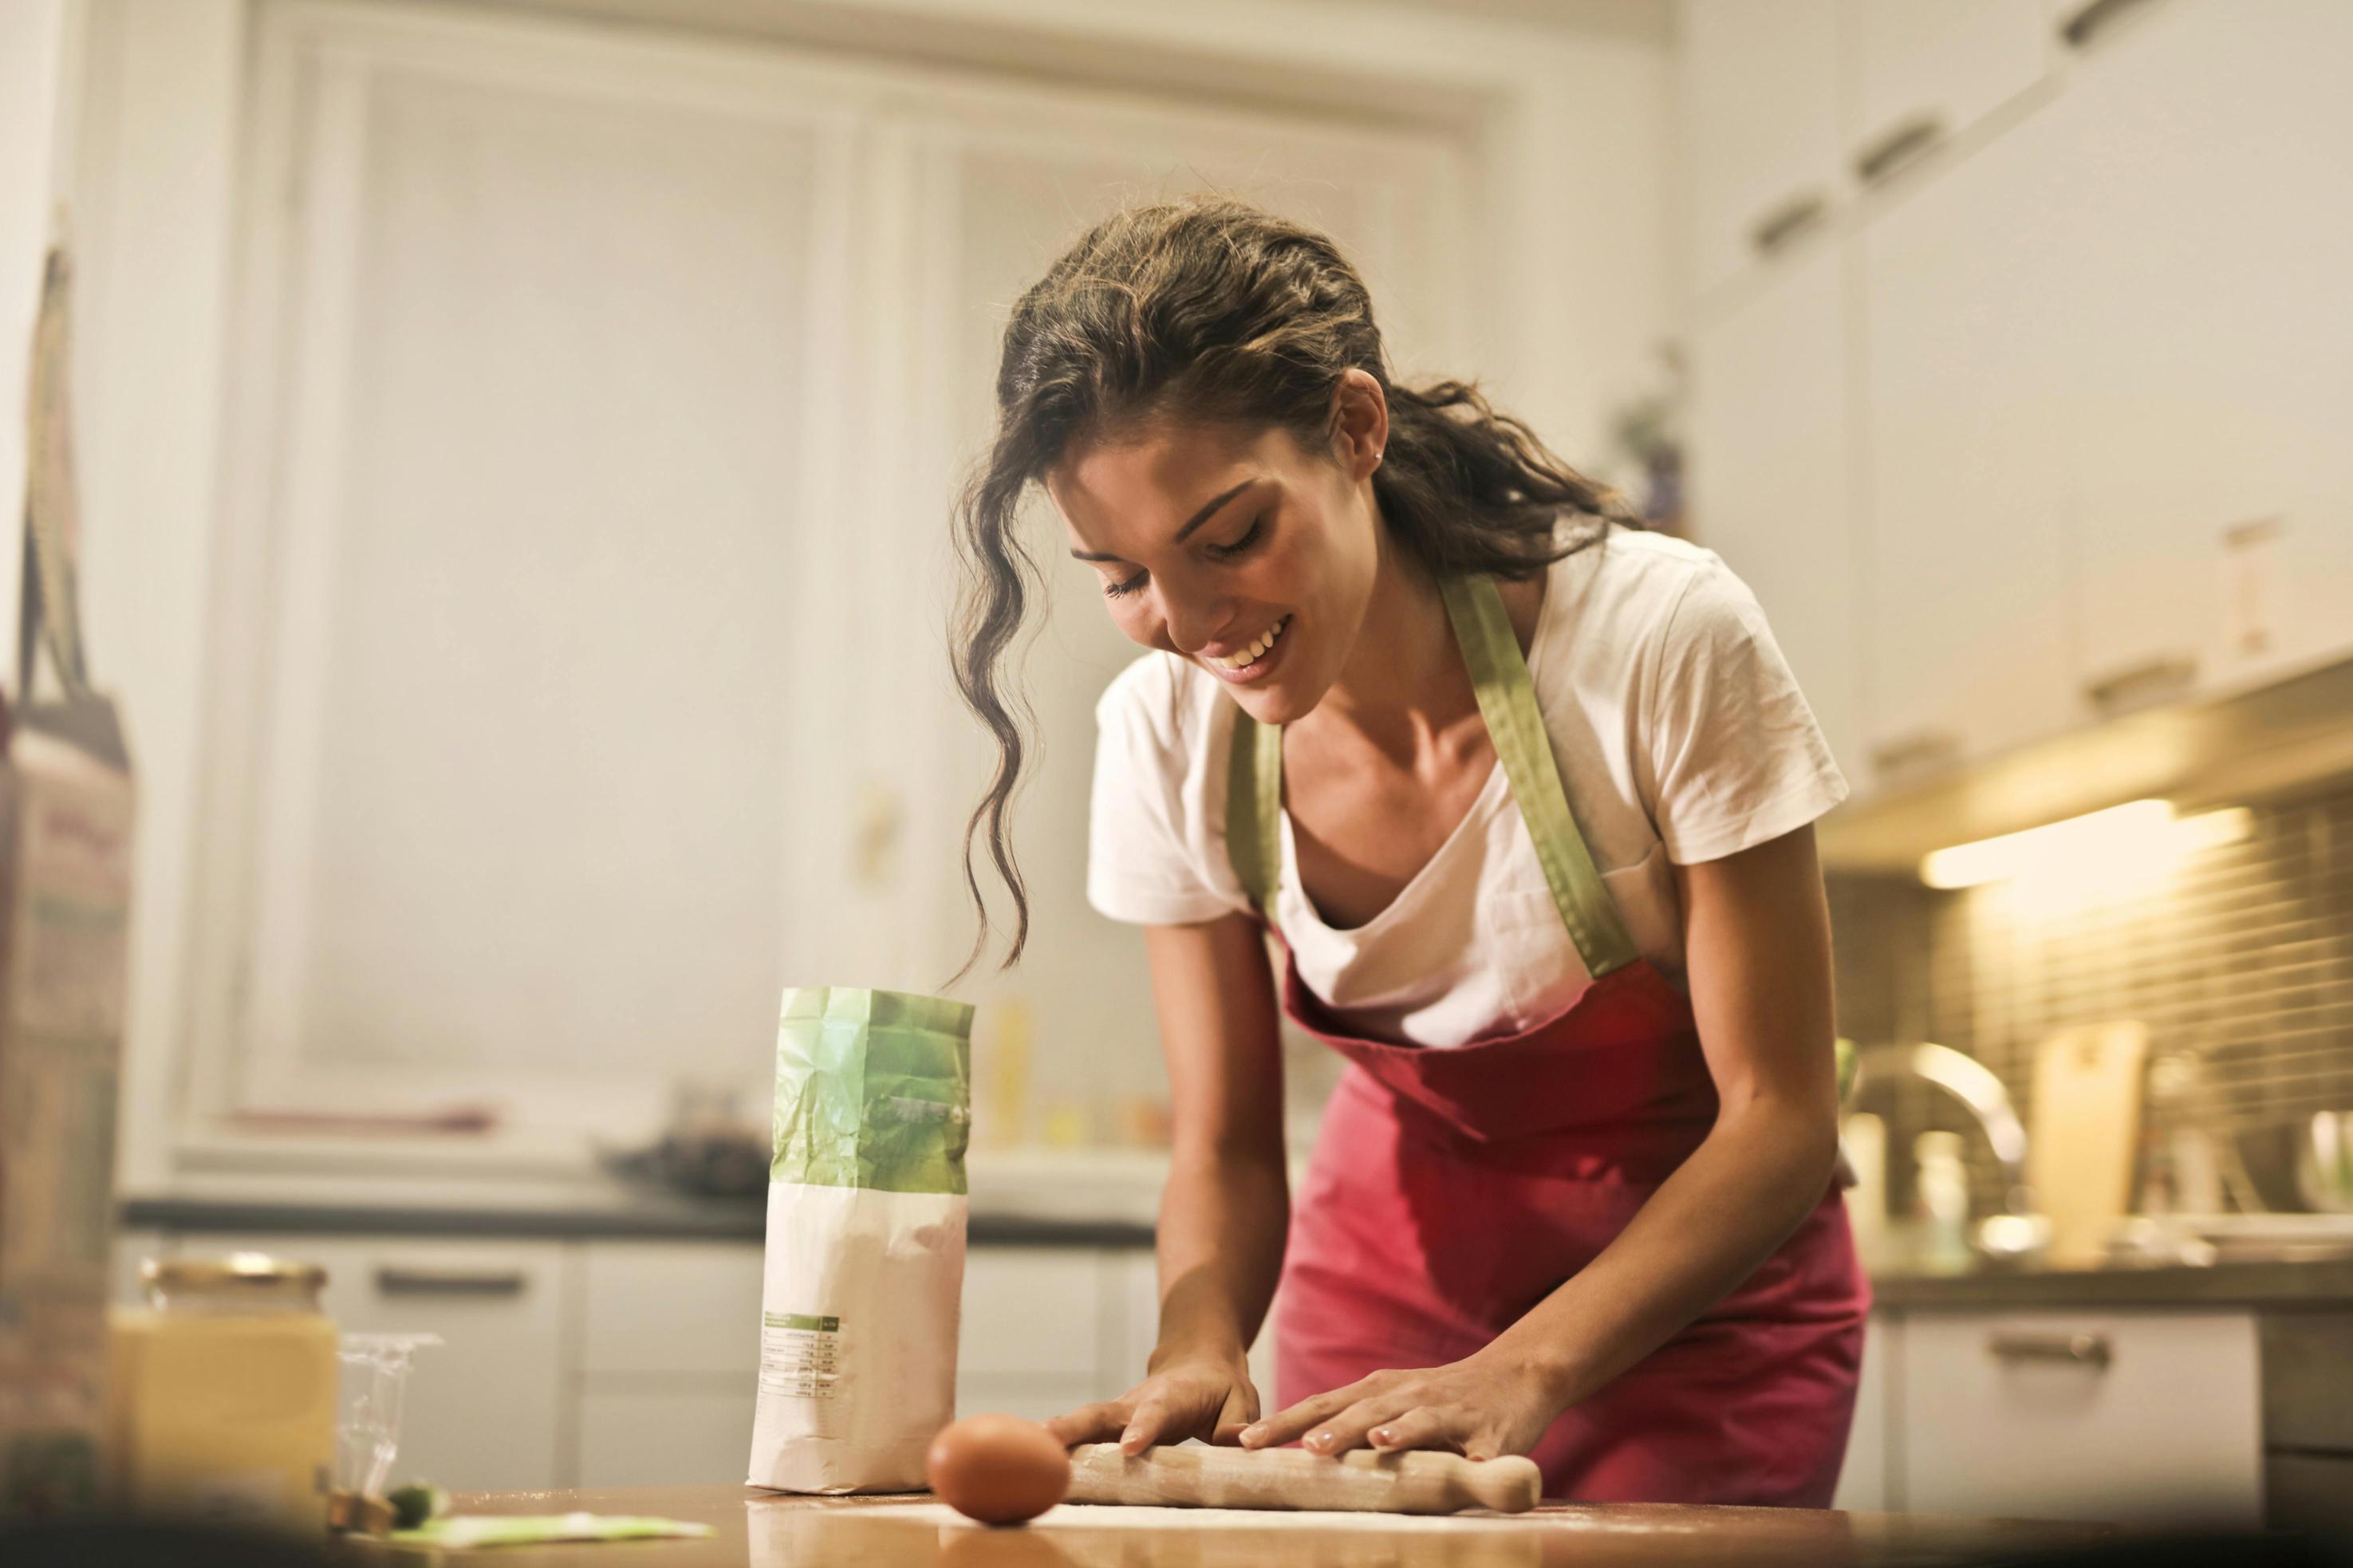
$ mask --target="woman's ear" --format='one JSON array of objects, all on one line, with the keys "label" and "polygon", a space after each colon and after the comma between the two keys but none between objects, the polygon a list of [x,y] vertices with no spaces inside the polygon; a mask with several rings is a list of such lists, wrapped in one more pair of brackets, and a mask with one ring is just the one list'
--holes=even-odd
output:
[{"label": "woman's ear", "polygon": [[1353,481],[1364,479],[1379,468],[1388,436],[1388,415],[1386,396],[1378,381],[1366,371],[1353,367],[1345,371],[1334,388],[1332,418],[1333,453]]}]

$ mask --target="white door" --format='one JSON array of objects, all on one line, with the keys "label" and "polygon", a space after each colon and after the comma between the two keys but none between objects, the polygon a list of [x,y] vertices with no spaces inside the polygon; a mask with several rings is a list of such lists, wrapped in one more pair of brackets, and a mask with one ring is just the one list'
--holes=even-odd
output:
[{"label": "white door", "polygon": [[[1004,310],[1088,220],[1123,199],[1219,182],[1328,226],[1366,267],[1404,365],[1461,363],[1480,305],[1467,134],[1059,88],[1048,83],[623,35],[534,19],[356,6],[266,9],[255,64],[253,342],[256,385],[282,353],[287,374],[247,430],[224,580],[216,779],[219,833],[208,834],[198,1051],[231,1104],[423,1107],[491,1100],[563,1155],[584,1128],[619,1141],[646,1135],[680,1076],[765,1090],[779,985],[826,982],[936,989],[971,934],[957,847],[992,762],[947,681],[948,501],[985,437]],[[1160,1090],[1137,940],[1085,910],[1082,877],[1093,695],[1134,650],[1068,570],[1033,691],[1043,734],[1022,822],[1039,931],[1027,973],[1044,1066],[1079,1105]]]},{"label": "white door", "polygon": [[2060,118],[2049,105],[1875,219],[1861,237],[1865,343],[1859,397],[1869,474],[1863,523],[1872,573],[1867,590],[1868,742],[1877,776],[1898,779],[1922,767],[1975,758],[2064,727],[2075,710],[2066,613],[2071,328],[2054,272],[2052,237],[2063,222],[2057,171]]},{"label": "white door", "polygon": [[1839,201],[1847,183],[1841,167],[1837,0],[1683,0],[1678,8],[1678,128],[1686,165],[1683,179],[1686,287],[1692,295],[1704,296],[1753,268],[1779,234],[1818,225]]},{"label": "white door", "polygon": [[1860,741],[1859,542],[1851,503],[1852,413],[1848,395],[1847,247],[1832,243],[1814,249],[1725,316],[1698,327],[1692,338],[1691,497],[1694,537],[1719,553],[1756,595],[1844,772],[1864,783]]},{"label": "white door", "polygon": [[2353,95],[2345,91],[2345,61],[2353,58],[2353,8],[2327,0],[2237,5],[2223,0],[2175,0],[2086,55],[2070,82],[2080,121],[2070,241],[2084,367],[2081,439],[2082,615],[2086,674],[2100,695],[2173,686],[2227,686],[2353,649]]}]

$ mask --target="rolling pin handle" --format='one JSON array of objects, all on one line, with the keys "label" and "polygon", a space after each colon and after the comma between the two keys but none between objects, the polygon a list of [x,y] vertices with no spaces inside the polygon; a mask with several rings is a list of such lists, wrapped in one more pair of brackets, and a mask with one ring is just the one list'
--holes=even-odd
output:
[{"label": "rolling pin handle", "polygon": [[1478,1505],[1499,1512],[1514,1513],[1526,1511],[1535,1507],[1541,1493],[1542,1474],[1535,1460],[1522,1455],[1465,1464],[1464,1489],[1476,1501]]}]

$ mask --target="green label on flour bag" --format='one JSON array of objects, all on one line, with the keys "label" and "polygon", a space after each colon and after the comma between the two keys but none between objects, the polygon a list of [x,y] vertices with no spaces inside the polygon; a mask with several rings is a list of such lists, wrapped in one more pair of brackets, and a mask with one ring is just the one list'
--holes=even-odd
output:
[{"label": "green label on flour bag", "polygon": [[850,987],[801,987],[785,993],[779,1023],[771,1180],[900,1193],[965,1194],[964,1161],[969,1134],[969,1038],[974,1009],[969,1004],[890,991]]}]

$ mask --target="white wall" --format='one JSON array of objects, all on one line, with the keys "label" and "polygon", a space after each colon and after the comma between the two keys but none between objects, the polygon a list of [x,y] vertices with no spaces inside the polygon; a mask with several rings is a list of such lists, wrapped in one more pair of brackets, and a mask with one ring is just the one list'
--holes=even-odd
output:
[{"label": "white wall", "polygon": [[13,668],[21,556],[16,539],[26,473],[26,401],[29,344],[57,205],[66,195],[60,167],[69,153],[62,103],[69,100],[74,35],[80,16],[77,0],[10,0],[0,7],[0,516],[5,516],[5,548],[0,548],[0,622]]}]

